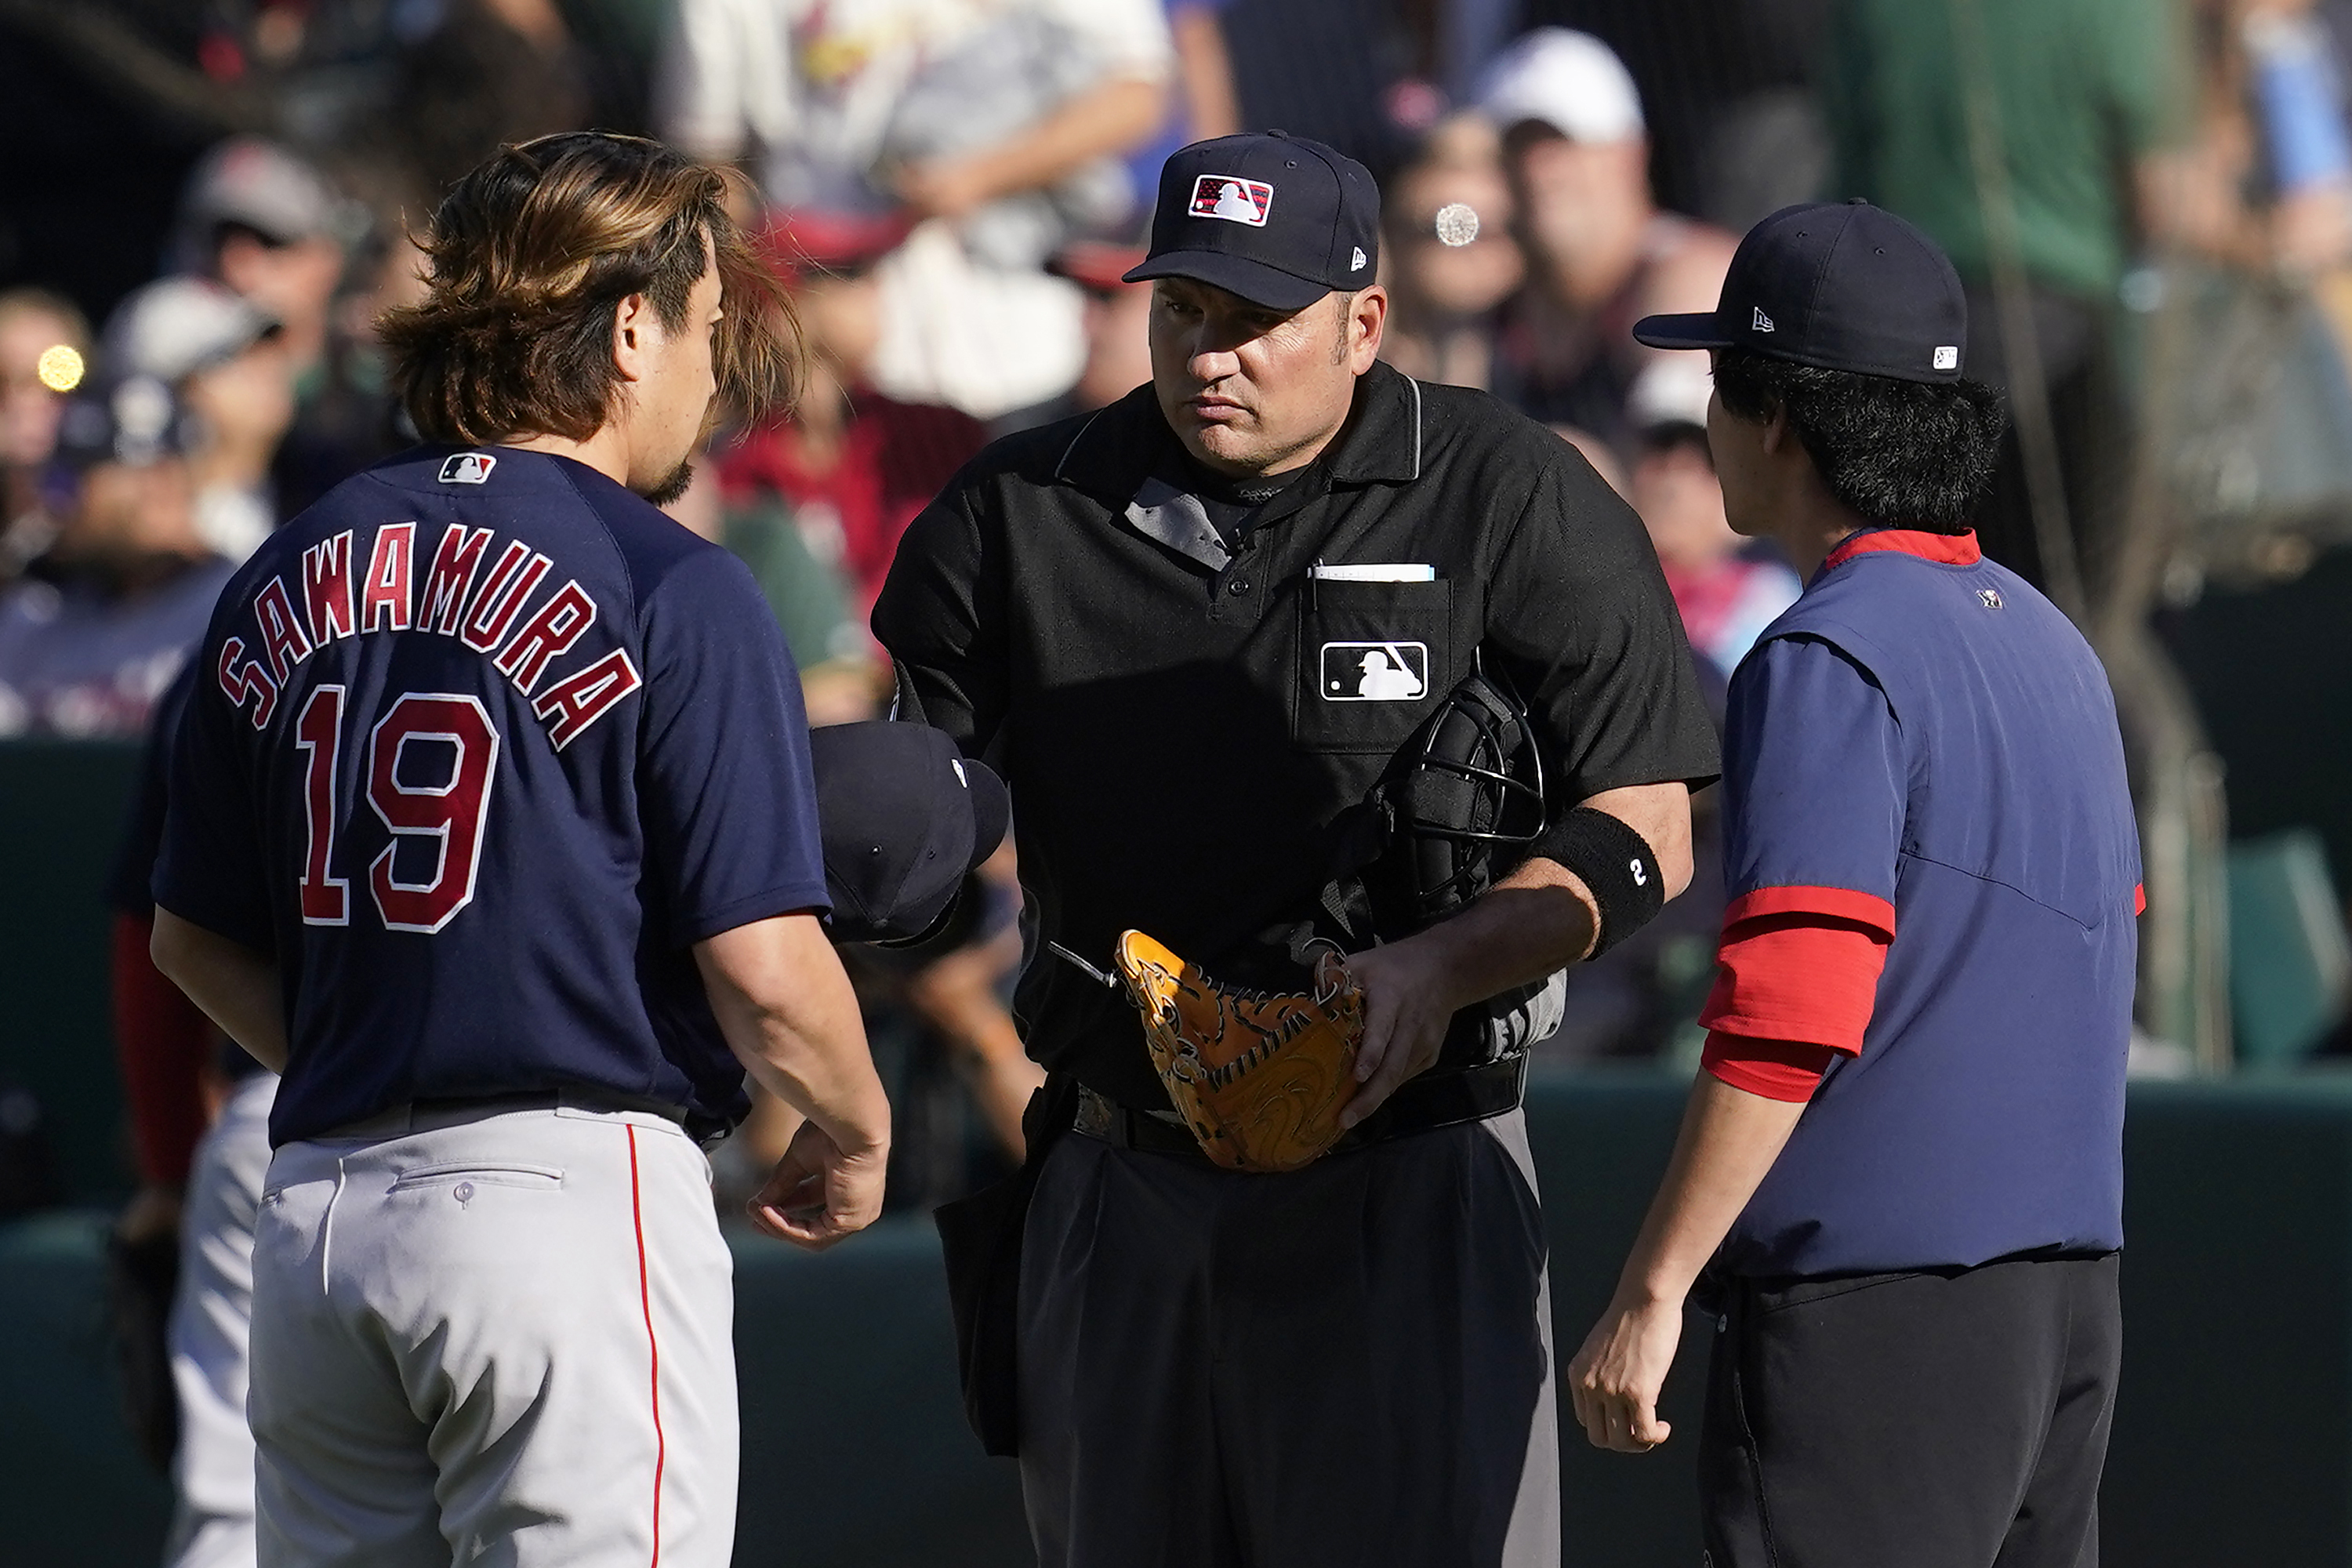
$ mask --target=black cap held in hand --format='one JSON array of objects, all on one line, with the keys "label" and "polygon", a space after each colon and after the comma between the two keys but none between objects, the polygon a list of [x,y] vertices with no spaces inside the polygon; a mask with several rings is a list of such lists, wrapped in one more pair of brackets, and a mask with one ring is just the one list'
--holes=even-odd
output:
[{"label": "black cap held in hand", "polygon": [[1123,275],[1130,282],[1178,276],[1208,283],[1271,310],[1295,312],[1337,289],[1360,289],[1377,279],[1380,197],[1378,188],[1365,166],[1321,142],[1273,132],[1222,137],[1181,148],[1163,163],[1147,259]]},{"label": "black cap held in hand", "polygon": [[809,736],[827,885],[833,907],[827,926],[836,941],[888,942],[920,937],[947,912],[966,876],[996,850],[1009,824],[1009,800],[1003,783],[985,766],[963,757],[943,731],[913,722],[869,721],[814,729]]},{"label": "black cap held in hand", "polygon": [[1762,220],[1743,237],[1729,266],[1717,307],[1713,313],[1649,316],[1635,323],[1633,335],[1644,345],[1670,349],[1739,349],[1806,365],[1914,382],[1948,383],[1960,379],[1967,327],[1966,301],[1958,276],[1944,252],[1921,231],[1892,213],[1859,201],[1789,206]]}]

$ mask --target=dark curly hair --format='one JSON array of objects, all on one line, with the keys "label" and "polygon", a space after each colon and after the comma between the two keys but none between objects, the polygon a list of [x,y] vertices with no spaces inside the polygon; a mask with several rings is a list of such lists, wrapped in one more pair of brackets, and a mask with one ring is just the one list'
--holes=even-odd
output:
[{"label": "dark curly hair", "polygon": [[1746,421],[1762,422],[1782,409],[1826,486],[1842,503],[1872,521],[1948,534],[1966,532],[1994,470],[2005,418],[2000,395],[1976,381],[1921,383],[1804,365],[1738,349],[1725,349],[1715,354],[1715,385],[1726,411]]},{"label": "dark curly hair", "polygon": [[505,148],[457,182],[418,242],[429,263],[427,298],[384,312],[378,324],[395,386],[418,430],[430,439],[478,446],[534,433],[586,440],[606,422],[621,378],[611,350],[616,308],[629,294],[645,294],[667,331],[685,329],[688,294],[703,273],[708,236],[723,289],[714,362],[719,400],[748,422],[789,405],[798,368],[797,327],[780,282],[760,261],[727,212],[725,176],[655,142],[602,132],[566,132]]}]

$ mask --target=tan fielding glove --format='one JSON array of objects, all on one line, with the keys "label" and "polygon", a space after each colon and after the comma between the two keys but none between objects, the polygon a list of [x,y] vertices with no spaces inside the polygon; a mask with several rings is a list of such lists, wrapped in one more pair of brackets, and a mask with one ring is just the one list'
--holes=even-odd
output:
[{"label": "tan fielding glove", "polygon": [[1315,994],[1269,994],[1239,991],[1220,984],[1147,935],[1129,930],[1119,940],[1117,966],[1141,1014],[1153,1062],[1177,1110],[1211,1160],[1227,1169],[1265,1173],[1296,1171],[1322,1155],[1341,1135],[1339,1115],[1355,1088],[1352,1073],[1363,1031],[1361,994],[1336,957],[1327,954],[1317,969]]}]

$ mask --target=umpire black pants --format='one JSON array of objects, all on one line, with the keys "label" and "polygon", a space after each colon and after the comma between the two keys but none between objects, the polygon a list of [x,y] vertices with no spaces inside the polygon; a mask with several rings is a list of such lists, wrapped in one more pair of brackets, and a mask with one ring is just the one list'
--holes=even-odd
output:
[{"label": "umpire black pants", "polygon": [[1288,1175],[1233,1173],[1182,1156],[1127,1150],[1074,1132],[1046,1155],[1023,1245],[1018,1363],[1022,1480],[1041,1568],[1552,1568],[1560,1563],[1559,1477],[1544,1238],[1521,1110],[1439,1129],[1327,1158]]},{"label": "umpire black pants", "polygon": [[2121,1349],[2117,1254],[2095,1258],[2001,1260],[1971,1269],[1727,1287],[1713,1349],[1699,1463],[1708,1568],[2096,1568],[2097,1502]]}]

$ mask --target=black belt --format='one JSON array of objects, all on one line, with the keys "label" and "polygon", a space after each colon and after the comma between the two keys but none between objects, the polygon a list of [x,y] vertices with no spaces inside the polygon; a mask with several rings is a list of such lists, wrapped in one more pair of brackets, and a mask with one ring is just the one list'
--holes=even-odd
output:
[{"label": "black belt", "polygon": [[[1328,1152],[1342,1153],[1392,1139],[1489,1118],[1517,1108],[1523,1100],[1528,1058],[1521,1054],[1473,1068],[1424,1075],[1404,1082],[1376,1111],[1339,1138]],[[1204,1163],[1211,1163],[1189,1130],[1171,1113],[1160,1114],[1123,1106],[1081,1085],[1073,1130],[1122,1148],[1155,1153],[1191,1156]]]}]

